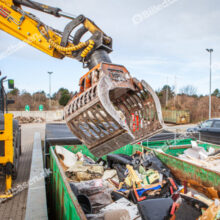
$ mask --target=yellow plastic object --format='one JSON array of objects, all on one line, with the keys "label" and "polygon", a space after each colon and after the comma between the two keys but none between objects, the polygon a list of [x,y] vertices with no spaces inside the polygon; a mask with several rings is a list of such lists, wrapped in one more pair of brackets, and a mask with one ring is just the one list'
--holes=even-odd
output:
[{"label": "yellow plastic object", "polygon": [[130,180],[131,181],[134,188],[140,188],[142,187],[141,183],[142,181],[137,175],[132,166],[128,165],[126,165],[126,167],[128,170],[128,176]]},{"label": "yellow plastic object", "polygon": [[149,184],[151,184],[155,182],[157,179],[159,182],[159,177],[160,177],[158,172],[156,172],[147,177],[148,181],[149,179]]},{"label": "yellow plastic object", "polygon": [[[0,133],[0,141],[4,141],[5,152],[4,156],[0,156],[0,164],[4,166],[6,166],[7,163],[9,163],[13,164],[13,157],[14,153],[13,144],[13,114],[10,114],[8,113],[4,115],[4,130],[1,130]],[[12,176],[10,175],[6,175],[6,183],[5,194],[1,195],[0,194],[0,198],[9,198],[13,196],[10,192],[12,184]]]},{"label": "yellow plastic object", "polygon": [[144,186],[145,186],[149,185],[149,181],[148,183],[147,176],[146,175],[142,175],[142,178]]},{"label": "yellow plastic object", "polygon": [[130,176],[129,176],[125,178],[124,182],[127,186],[132,187],[133,185],[132,178],[131,180]]}]

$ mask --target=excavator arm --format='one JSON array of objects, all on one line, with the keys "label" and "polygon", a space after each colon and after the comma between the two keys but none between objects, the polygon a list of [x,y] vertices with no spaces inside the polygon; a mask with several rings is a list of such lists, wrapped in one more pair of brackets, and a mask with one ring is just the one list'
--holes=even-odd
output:
[{"label": "excavator arm", "polygon": [[[0,0],[0,29],[17,38],[53,57],[63,59],[61,58],[68,57],[73,58],[83,62],[84,66],[92,66],[90,56],[95,50],[102,49],[106,55],[112,51],[112,39],[109,37],[89,19],[82,15],[75,17],[61,11],[61,9],[45,5],[29,0]],[[30,13],[24,11],[20,6],[25,6],[31,8],[50,14],[57,17],[64,17],[71,20],[66,26],[63,31],[58,31],[53,28],[48,26],[42,22],[37,17]],[[80,42],[81,38],[87,32],[91,32],[91,37],[86,42]],[[74,35],[71,33],[75,31]],[[76,28],[78,28],[76,32]]]},{"label": "excavator arm", "polygon": [[[126,68],[120,65],[112,64],[108,54],[112,51],[112,39],[90,20],[82,15],[75,17],[61,11],[61,9],[45,5],[29,0],[0,0],[0,29],[53,57],[61,59],[65,57],[73,58],[83,63],[83,66],[89,68],[89,72],[80,78],[79,84],[80,88],[64,109],[66,122],[71,131],[85,144],[94,155],[99,157],[130,143],[135,143],[151,136],[159,132],[163,127],[163,122],[160,103],[158,97],[150,86],[144,80],[140,81],[132,77]],[[58,17],[64,17],[70,20],[63,31],[59,31],[43,23],[34,15],[23,10],[22,5]],[[91,36],[86,42],[81,42],[82,37],[86,32],[91,32]]]}]

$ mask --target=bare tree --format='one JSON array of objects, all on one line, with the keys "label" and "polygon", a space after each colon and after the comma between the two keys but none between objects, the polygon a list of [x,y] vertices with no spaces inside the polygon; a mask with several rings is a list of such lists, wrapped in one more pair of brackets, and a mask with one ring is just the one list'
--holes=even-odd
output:
[{"label": "bare tree", "polygon": [[197,94],[197,88],[195,88],[195,87],[191,85],[187,85],[187,86],[181,88],[180,90],[180,94],[184,94],[190,96],[196,96]]}]

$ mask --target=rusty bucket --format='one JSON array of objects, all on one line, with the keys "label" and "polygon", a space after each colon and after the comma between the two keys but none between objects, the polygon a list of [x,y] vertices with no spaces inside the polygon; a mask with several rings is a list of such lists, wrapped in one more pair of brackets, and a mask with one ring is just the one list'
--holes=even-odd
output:
[{"label": "rusty bucket", "polygon": [[88,148],[95,156],[100,157],[121,147],[130,143],[138,142],[155,134],[162,130],[163,124],[161,106],[158,97],[151,87],[144,81],[139,81],[136,79],[131,77],[125,66],[103,63],[96,66],[80,79],[80,92],[74,96],[65,108],[65,117],[67,124],[70,129]]}]

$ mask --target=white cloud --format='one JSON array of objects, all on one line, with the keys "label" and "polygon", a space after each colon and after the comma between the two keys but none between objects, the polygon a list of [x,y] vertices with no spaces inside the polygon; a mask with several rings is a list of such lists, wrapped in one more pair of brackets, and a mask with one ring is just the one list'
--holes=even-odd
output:
[{"label": "white cloud", "polygon": [[[59,7],[65,11],[76,15],[83,14],[90,18],[108,34],[113,38],[113,47],[114,51],[111,56],[114,63],[125,65],[131,71],[133,76],[142,77],[152,84],[155,89],[166,83],[167,75],[170,79],[170,82],[174,83],[174,77],[176,74],[178,87],[190,84],[196,85],[199,93],[206,93],[208,90],[208,83],[209,54],[204,50],[207,48],[214,48],[213,59],[213,87],[219,87],[220,83],[219,75],[220,67],[220,31],[218,28],[218,22],[220,19],[220,9],[219,0],[214,0],[210,1],[204,0],[181,0],[145,20],[139,25],[132,24],[132,16],[162,2],[162,0],[139,0],[137,3],[132,0],[114,0],[110,1],[96,0],[84,0],[80,2],[75,0],[37,0],[41,3]],[[6,73],[12,72],[21,89],[25,88],[35,90],[40,86],[45,90],[49,89],[47,83],[39,84],[37,77],[51,69],[58,73],[54,75],[53,90],[58,89],[61,85],[72,90],[76,88],[81,75],[86,72],[77,61],[68,59],[61,61],[51,58],[36,50],[30,47],[25,47],[16,52],[3,60],[0,60],[0,67]],[[35,14],[45,23],[61,30],[63,30],[68,21],[64,19],[58,19],[46,14],[25,8],[25,10]],[[0,54],[10,46],[20,42],[10,36],[0,32],[1,43],[0,48]],[[31,80],[32,76],[35,80]]]}]

